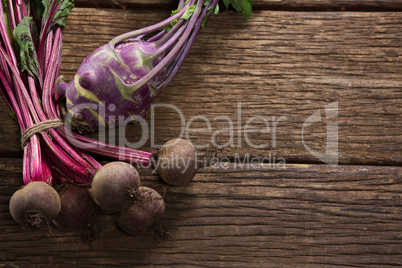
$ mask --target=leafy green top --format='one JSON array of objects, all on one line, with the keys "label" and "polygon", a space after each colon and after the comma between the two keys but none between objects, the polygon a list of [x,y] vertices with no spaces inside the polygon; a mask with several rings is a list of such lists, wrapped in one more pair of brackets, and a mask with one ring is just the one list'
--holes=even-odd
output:
[{"label": "leafy green top", "polygon": [[252,11],[252,7],[251,0],[222,0],[227,9],[230,5],[231,6],[238,12],[241,12],[246,20],[248,20],[251,16]]},{"label": "leafy green top", "polygon": [[19,48],[20,62],[19,61],[21,71],[27,71],[32,77],[36,76],[36,77],[40,78],[40,70],[37,55],[35,49],[34,41],[32,37],[30,27],[31,29],[31,25],[32,17],[24,17],[22,20],[14,30],[13,35],[17,43]]},{"label": "leafy green top", "polygon": [[[247,20],[251,17],[252,11],[252,7],[251,0],[223,0],[223,2],[226,8],[230,8],[231,7],[238,12],[241,12],[246,20]],[[189,6],[186,11],[180,19],[187,20],[189,20],[194,13],[194,12],[196,8],[196,4]],[[219,4],[217,4],[214,9],[210,7],[206,10],[214,15],[218,14],[220,9],[219,8]],[[179,20],[174,20],[169,25],[164,28],[165,31],[169,31],[177,22]],[[206,6],[213,0],[203,0],[203,5]],[[172,16],[176,14],[182,9],[178,9],[171,12],[171,16]],[[207,14],[202,22],[202,27],[205,27],[204,26],[207,21]],[[184,3],[186,4],[190,1],[188,0]]]},{"label": "leafy green top", "polygon": [[[251,17],[252,11],[252,5],[251,0],[223,0],[223,2],[226,8],[230,8],[230,5],[235,10],[238,12],[241,12],[246,20],[247,20]],[[206,5],[212,1],[213,0],[203,0],[203,4]],[[219,11],[219,7],[217,4],[217,7],[214,12],[214,14],[217,14]]]},{"label": "leafy green top", "polygon": [[[41,50],[45,41],[45,37],[50,30],[55,27],[63,27],[66,25],[67,17],[74,5],[72,0],[31,0],[32,8],[30,16],[25,16],[13,31],[12,36],[17,42],[16,53],[19,54],[19,67],[22,73],[25,71],[33,77],[37,77],[40,82],[42,73],[41,74],[40,62],[44,61],[43,54]],[[41,29],[36,29],[37,25],[33,23],[33,16],[40,21],[40,25]],[[2,1],[3,8],[5,12],[5,16],[7,16],[6,10],[7,1],[3,0]],[[38,39],[35,38],[36,32],[39,32],[44,35]],[[8,24],[5,25],[9,28]]]},{"label": "leafy green top", "polygon": [[[56,13],[51,15],[53,15],[52,20],[52,26],[56,25],[57,24],[60,26],[64,27],[66,23],[68,14],[69,14],[71,10],[74,6],[73,1],[69,0],[57,0],[56,3],[57,9],[55,9]],[[53,5],[55,5],[54,0],[42,0],[42,1],[44,8],[43,16],[45,17],[49,16],[49,12],[53,11],[52,10]]]}]

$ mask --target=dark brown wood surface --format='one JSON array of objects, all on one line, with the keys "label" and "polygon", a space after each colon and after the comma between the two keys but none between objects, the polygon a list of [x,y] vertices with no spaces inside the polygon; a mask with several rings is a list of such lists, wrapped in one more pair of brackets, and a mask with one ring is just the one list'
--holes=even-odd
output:
[{"label": "dark brown wood surface", "polygon": [[[402,61],[402,13],[383,11],[401,9],[401,1],[254,1],[258,8],[247,23],[240,15],[228,10],[211,19],[211,23],[201,31],[184,65],[172,83],[155,101],[159,104],[172,104],[182,111],[186,125],[193,116],[202,115],[211,122],[211,129],[201,119],[188,126],[199,130],[183,132],[196,144],[211,144],[203,151],[217,154],[233,163],[220,163],[200,171],[189,187],[167,187],[149,170],[140,170],[145,185],[154,187],[165,196],[167,208],[161,222],[170,233],[166,241],[156,241],[151,232],[142,236],[128,236],[118,229],[111,215],[100,213],[101,237],[90,244],[82,242],[80,234],[60,230],[53,226],[37,231],[16,225],[8,211],[9,197],[22,185],[19,129],[4,102],[0,102],[0,267],[52,266],[137,266],[276,267],[372,267],[389,267],[402,265]],[[140,9],[96,9],[89,6],[90,1],[76,1],[77,6],[88,6],[74,9],[64,30],[62,73],[68,81],[86,55],[118,34],[149,25],[167,17],[172,1],[125,1],[143,5]],[[255,114],[269,118],[270,131],[248,135],[255,144],[269,143],[266,149],[251,148],[245,141],[246,128],[235,129],[232,145],[219,150],[211,143],[211,136],[229,124],[216,116],[226,116],[241,127]],[[182,127],[179,115],[170,108],[158,108],[154,112],[155,145],[179,135]],[[336,125],[338,130],[339,166],[327,165],[315,157],[307,148],[325,153],[327,125]],[[319,110],[325,118],[325,106],[338,104],[338,116],[312,125],[303,131],[303,125],[310,116]],[[274,164],[241,164],[232,160],[244,160],[248,153],[259,159],[275,155]],[[142,132],[137,125],[129,125],[124,138],[133,143],[140,140]],[[230,131],[220,131],[216,136],[217,146],[231,141]],[[252,126],[258,130],[266,128],[263,122],[256,120]],[[149,150],[153,148],[150,135],[142,149]],[[348,6],[354,11],[338,12],[341,6]],[[317,6],[337,11],[327,12],[316,11]],[[369,8],[378,8],[380,12],[360,12]],[[279,119],[274,134],[272,117]],[[153,118],[150,113],[147,118],[150,127]],[[237,114],[241,102],[241,120]]]},{"label": "dark brown wood surface", "polygon": [[6,265],[21,267],[30,264],[49,266],[87,265],[100,266],[122,265],[129,266],[140,265],[230,267],[289,267],[294,265],[298,267],[349,266],[395,266],[401,264],[401,181],[402,167],[394,167],[302,165],[287,164],[285,168],[268,165],[238,166],[227,164],[202,170],[190,187],[164,187],[155,175],[146,170],[142,170],[143,184],[164,192],[167,206],[166,213],[161,222],[169,231],[169,240],[156,242],[151,233],[141,236],[130,236],[118,230],[113,221],[112,216],[103,214],[98,218],[103,229],[100,238],[89,245],[82,242],[77,234],[64,232],[54,227],[40,230],[30,230],[16,225],[7,211],[7,198],[16,190],[20,180],[19,160],[11,159],[2,159],[0,175],[8,177],[1,185],[1,203],[0,234],[2,238],[0,259]]},{"label": "dark brown wood surface", "polygon": [[[257,9],[273,9],[290,10],[294,9],[299,10],[303,9],[328,10],[361,10],[365,9],[374,10],[402,10],[402,0],[336,0],[338,1],[330,0],[252,0],[253,7]],[[112,0],[114,1],[106,0],[99,0],[95,1],[91,0],[75,0],[75,5],[79,7],[103,7],[126,8],[140,7],[156,5],[167,7],[174,7],[177,5],[177,1],[173,0]]]}]

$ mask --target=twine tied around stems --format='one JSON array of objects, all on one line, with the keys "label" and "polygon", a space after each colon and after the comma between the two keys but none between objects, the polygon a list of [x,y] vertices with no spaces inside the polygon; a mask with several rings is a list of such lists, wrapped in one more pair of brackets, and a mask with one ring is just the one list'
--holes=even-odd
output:
[{"label": "twine tied around stems", "polygon": [[58,128],[64,125],[64,122],[60,119],[48,119],[50,120],[43,121],[33,125],[22,132],[21,140],[21,144],[22,148],[24,148],[28,140],[34,135],[43,131],[45,131],[51,129]]}]

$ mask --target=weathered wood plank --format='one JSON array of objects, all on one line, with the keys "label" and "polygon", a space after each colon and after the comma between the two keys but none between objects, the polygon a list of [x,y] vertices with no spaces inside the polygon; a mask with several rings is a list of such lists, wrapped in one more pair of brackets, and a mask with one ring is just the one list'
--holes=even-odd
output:
[{"label": "weathered wood plank", "polygon": [[[172,104],[182,111],[188,129],[184,132],[196,145],[210,144],[215,140],[218,146],[230,142],[222,154],[232,156],[250,153],[265,157],[272,155],[283,158],[288,162],[319,162],[306,148],[325,153],[327,126],[338,124],[339,156],[340,163],[383,164],[402,164],[402,130],[402,61],[401,13],[325,13],[257,11],[249,22],[245,22],[240,15],[227,11],[212,19],[211,24],[202,31],[184,65],[173,82],[157,99],[156,103]],[[70,16],[64,35],[63,59],[61,73],[70,79],[84,57],[97,47],[106,43],[114,36],[159,21],[168,16],[168,12],[163,10],[143,13],[144,11],[84,9],[77,8]],[[154,114],[155,120],[148,116],[148,131],[154,126],[155,145],[159,145],[180,134],[182,125],[179,116],[173,109],[157,108]],[[0,116],[3,123],[0,127],[0,147],[2,152],[20,154],[17,125],[13,122],[5,105],[1,101]],[[303,125],[310,116],[318,111],[325,117],[325,106],[338,103],[338,117],[315,123],[303,130]],[[128,126],[125,138],[132,143],[141,140],[141,129],[137,126]],[[268,122],[256,119],[249,127],[267,132],[254,134],[245,129],[246,122],[256,115],[264,117]],[[267,148],[261,149],[252,148],[246,143],[245,134],[256,145],[267,144]],[[216,116],[227,116],[234,124],[234,133],[223,129],[229,126],[228,119]],[[189,124],[189,120],[200,115],[211,122],[211,129],[201,117]],[[150,133],[144,148],[148,150],[152,147]],[[241,102],[241,120],[237,111]]]},{"label": "weathered wood plank", "polygon": [[398,9],[398,10],[402,8],[402,0],[382,0],[378,1],[374,0],[365,0],[361,1],[353,0],[342,0],[338,1],[328,0],[252,0],[253,6],[261,8],[279,8],[284,9],[289,8],[293,9],[294,8],[327,9],[356,10],[360,10],[366,8],[370,8],[379,9],[383,8],[394,9]]},{"label": "weathered wood plank", "polygon": [[167,187],[147,170],[140,170],[144,185],[154,187],[161,192],[165,191],[167,210],[161,222],[170,232],[169,240],[158,242],[154,240],[151,233],[141,236],[129,236],[119,231],[113,222],[111,215],[102,214],[99,219],[103,231],[100,238],[89,245],[82,242],[76,233],[64,232],[54,227],[35,231],[22,228],[14,223],[8,211],[8,199],[21,183],[21,161],[2,158],[0,164],[0,253],[0,262],[11,267],[20,267],[40,265],[50,266],[59,265],[97,266],[124,265],[160,265],[167,266],[178,265],[218,267],[237,267],[241,266],[256,267],[278,266],[283,267],[322,267],[326,265],[351,266],[402,266],[402,239],[400,231],[402,227],[402,189],[401,185],[402,167],[346,166],[332,167],[324,165],[251,165],[237,166],[225,164],[202,170],[189,187]]},{"label": "weathered wood plank", "polygon": [[2,97],[0,99],[0,119],[2,123],[0,125],[0,155],[9,157],[18,156],[22,156],[22,151],[20,143],[21,134],[18,122],[17,121],[12,114],[9,108]]},{"label": "weathered wood plank", "polygon": [[[284,10],[289,9],[314,9],[337,10],[348,10],[377,9],[402,10],[402,0],[396,0],[340,0],[336,1],[330,0],[252,0],[253,7],[259,9],[280,9]],[[154,5],[175,7],[179,1],[175,0],[95,0],[75,0],[75,5],[79,7],[103,7],[126,8],[130,8],[138,6],[156,6]]]}]

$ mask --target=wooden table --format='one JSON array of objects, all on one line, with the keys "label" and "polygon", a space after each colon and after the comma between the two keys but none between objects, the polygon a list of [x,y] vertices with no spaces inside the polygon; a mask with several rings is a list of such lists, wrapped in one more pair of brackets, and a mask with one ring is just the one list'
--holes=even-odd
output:
[{"label": "wooden table", "polygon": [[[9,197],[22,185],[21,166],[22,153],[19,143],[19,129],[4,101],[0,100],[0,267],[62,266],[133,266],[137,265],[229,267],[326,267],[333,266],[386,267],[402,265],[402,0],[322,0],[254,0],[254,13],[248,22],[232,11],[221,11],[201,32],[180,72],[167,89],[157,98],[155,103],[175,105],[183,114],[184,122],[175,110],[168,107],[155,108],[147,117],[148,126],[156,130],[152,145],[150,133],[142,149],[149,150],[178,135],[186,125],[185,134],[196,144],[211,145],[204,150],[227,161],[201,170],[189,187],[167,187],[150,170],[142,169],[143,183],[165,193],[167,208],[161,222],[169,232],[169,239],[157,242],[151,233],[140,236],[128,236],[117,228],[111,215],[99,214],[99,222],[103,232],[98,239],[89,244],[82,241],[78,233],[61,231],[55,227],[33,230],[16,225],[8,211]],[[93,1],[76,0],[76,7],[70,16],[64,32],[62,72],[68,81],[86,55],[118,34],[155,23],[168,16],[176,1],[168,0],[111,0]],[[127,141],[134,143],[142,138],[142,129],[131,124],[126,130]],[[323,155],[327,150],[339,165],[329,165]],[[231,121],[235,130],[231,133],[228,129]],[[267,147],[257,149],[251,143]]]}]

